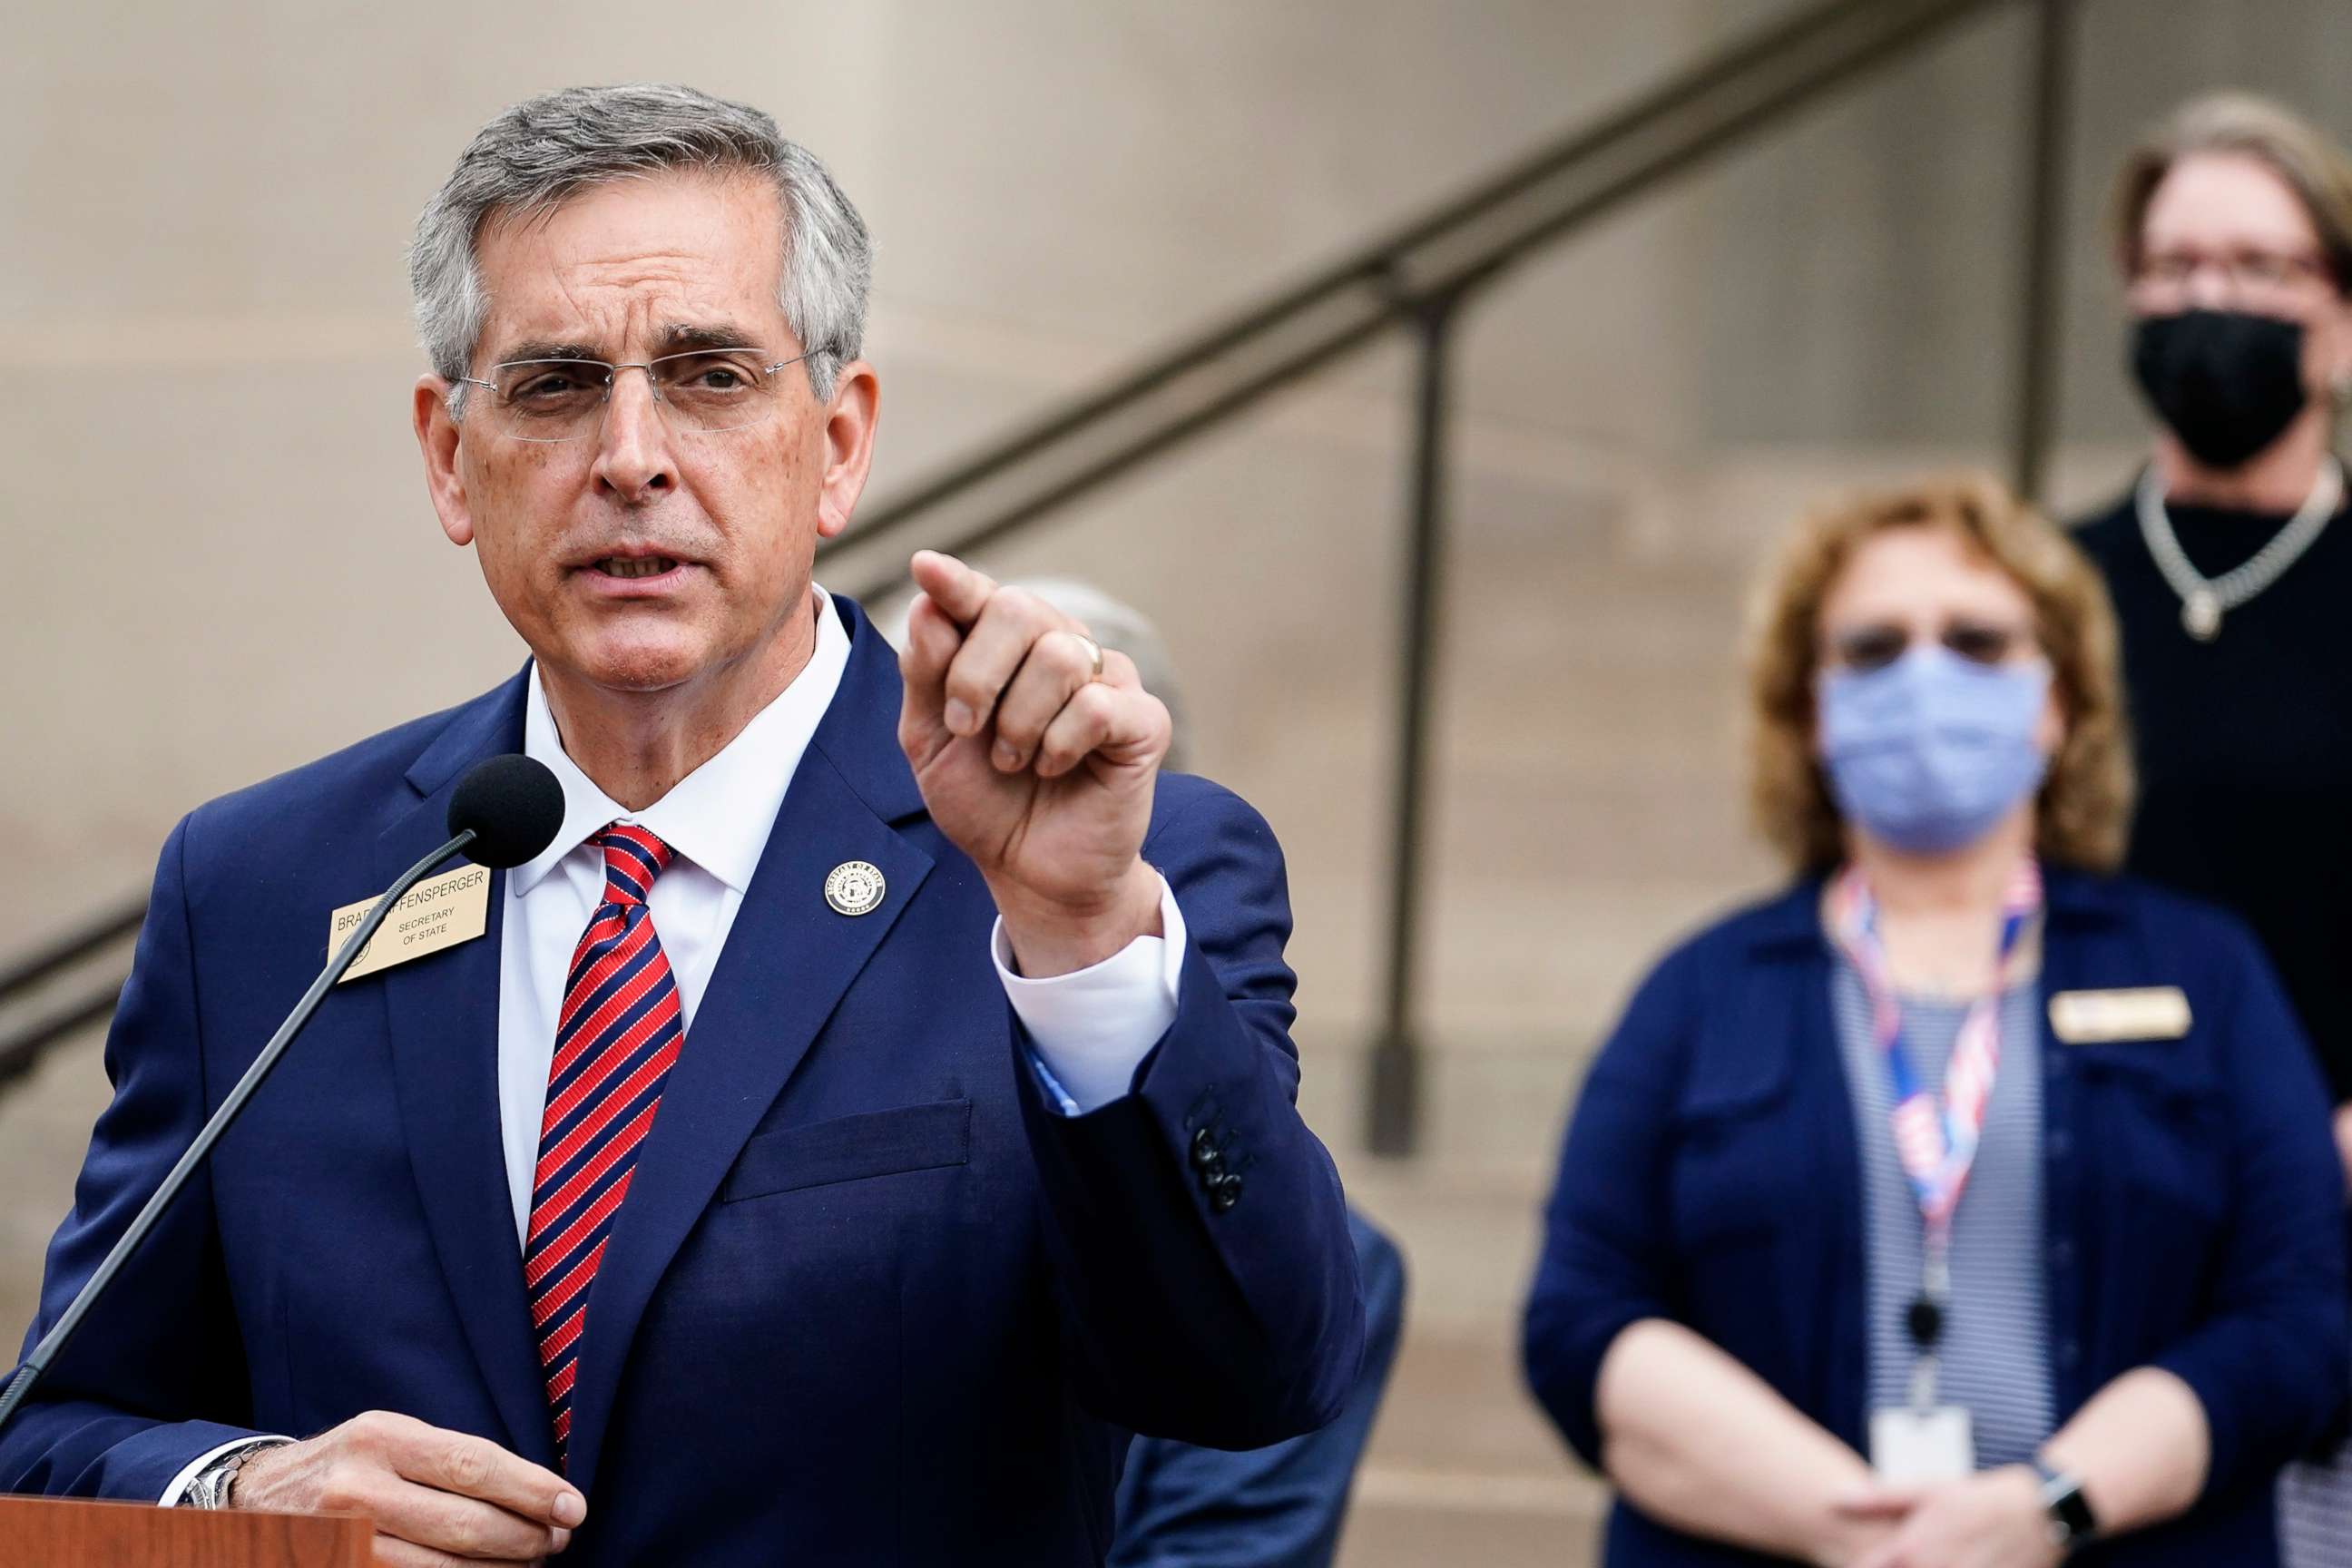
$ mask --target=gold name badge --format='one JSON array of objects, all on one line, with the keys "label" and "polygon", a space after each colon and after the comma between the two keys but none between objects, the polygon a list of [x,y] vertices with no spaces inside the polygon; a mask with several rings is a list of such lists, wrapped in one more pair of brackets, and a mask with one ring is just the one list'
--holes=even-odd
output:
[{"label": "gold name badge", "polygon": [[2186,994],[2178,987],[2165,986],[2059,993],[2049,1003],[2050,1019],[2058,1038],[2071,1045],[2172,1039],[2186,1036],[2193,1018]]},{"label": "gold name badge", "polygon": [[[470,865],[416,884],[393,909],[341,978],[345,982],[478,938],[486,932],[490,872],[487,868]],[[341,907],[332,912],[328,949],[331,955],[361,923],[376,900],[371,898]]]}]

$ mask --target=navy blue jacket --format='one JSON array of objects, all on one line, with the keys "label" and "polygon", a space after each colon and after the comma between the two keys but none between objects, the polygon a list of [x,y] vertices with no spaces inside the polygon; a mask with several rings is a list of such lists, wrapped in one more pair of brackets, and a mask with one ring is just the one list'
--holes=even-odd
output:
[{"label": "navy blue jacket", "polygon": [[[842,685],[798,769],[665,1094],[599,1274],[576,1393],[571,1473],[589,1504],[565,1565],[803,1563],[1098,1564],[1111,1543],[1113,1484],[1132,1428],[1235,1447],[1285,1439],[1332,1419],[1357,1373],[1362,1321],[1341,1189],[1328,1154],[1297,1116],[1285,873],[1266,825],[1234,795],[1188,777],[1161,779],[1145,852],[1174,886],[1190,930],[1176,1018],[1124,1099],[1074,1120],[1046,1108],[987,950],[993,907],[976,869],[934,826],[895,738],[901,695],[894,654],[846,600],[852,650]],[[340,986],[0,1443],[0,1489],[152,1500],[194,1455],[247,1430],[309,1435],[373,1407],[488,1437],[541,1464],[553,1457],[501,1153],[496,1080],[500,876],[487,937]],[[521,678],[479,699],[197,810],[171,835],[106,1055],[114,1089],[50,1257],[36,1333],[56,1316],[323,962],[328,911],[378,890],[440,838],[451,787],[474,761],[521,746]],[[835,914],[821,894],[828,872],[848,859],[880,868],[887,899],[860,919]],[[1186,1155],[1203,1130],[1244,1182],[1237,1203],[1216,1211]]]},{"label": "navy blue jacket", "polygon": [[1353,1209],[1349,1215],[1362,1288],[1367,1341],[1360,1374],[1339,1419],[1315,1433],[1262,1448],[1227,1452],[1148,1436],[1136,1440],[1118,1490],[1118,1534],[1108,1568],[1329,1568],[1336,1556],[1355,1473],[1371,1431],[1400,1343],[1407,1280],[1402,1256],[1393,1242]]},{"label": "navy blue jacket", "polygon": [[[2186,992],[2194,1023],[2179,1040],[2062,1044],[2043,1023],[2046,1289],[2056,1418],[2061,1423],[2120,1373],[2151,1364],[2179,1374],[2201,1400],[2211,1433],[2211,1471],[2200,1502],[2182,1521],[2115,1542],[2097,1560],[2137,1566],[2275,1563],[2273,1475],[2326,1428],[2347,1390],[2344,1192],[2320,1080],[2266,962],[2251,938],[2229,918],[2139,885],[2051,869],[2042,993],[2169,985]],[[1644,983],[1591,1068],[1572,1117],[1525,1324],[1525,1363],[1533,1389],[1580,1456],[1599,1464],[1594,1383],[1607,1347],[1633,1321],[1655,1316],[1685,1324],[1742,1361],[1809,1417],[1866,1453],[1864,1220],[1853,1114],[1831,1014],[1832,954],[1821,929],[1817,882],[1717,923],[1667,958]],[[1763,1561],[1665,1528],[1621,1500],[1607,1525],[1611,1568]]]}]

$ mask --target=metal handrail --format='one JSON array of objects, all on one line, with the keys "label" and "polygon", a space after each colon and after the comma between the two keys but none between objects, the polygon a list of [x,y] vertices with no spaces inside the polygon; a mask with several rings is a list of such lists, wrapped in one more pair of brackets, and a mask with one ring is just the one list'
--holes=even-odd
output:
[{"label": "metal handrail", "polygon": [[127,968],[93,984],[67,1003],[46,1010],[31,1022],[11,1031],[0,1044],[0,1087],[31,1071],[49,1047],[112,1015],[128,975]]},{"label": "metal handrail", "polygon": [[109,908],[0,969],[0,1003],[6,1003],[58,973],[81,963],[102,949],[134,933],[143,918],[146,899],[142,896]]},{"label": "metal handrail", "polygon": [[[0,969],[0,1005],[13,1005],[48,985],[54,978],[90,963],[136,933],[147,906],[143,897],[125,901],[94,915]],[[0,1089],[31,1070],[49,1047],[110,1014],[128,973],[127,957],[77,989],[67,1000],[51,1005],[0,1035]]]},{"label": "metal handrail", "polygon": [[[1039,521],[1395,328],[1415,333],[1421,366],[1413,413],[1411,558],[1402,618],[1385,1023],[1372,1058],[1368,1143],[1378,1152],[1404,1153],[1413,1144],[1418,1071],[1412,1019],[1421,905],[1419,888],[1443,552],[1448,348],[1463,303],[1517,261],[1871,70],[1913,52],[1952,26],[1980,13],[2032,4],[2034,110],[2029,134],[2014,470],[2030,493],[2048,444],[2051,363],[2056,328],[2058,157],[2071,76],[2067,45],[2074,0],[1826,0],[1675,76],[1619,110],[1567,133],[1341,258],[1000,437],[874,508],[845,535],[818,546],[820,562],[873,552],[877,543],[923,524],[924,542],[957,552],[974,551]],[[128,934],[144,906],[125,904],[0,974],[0,1003]],[[121,973],[0,1042],[0,1084],[47,1046],[107,1009]],[[831,580],[866,599],[905,584],[903,567]]]}]

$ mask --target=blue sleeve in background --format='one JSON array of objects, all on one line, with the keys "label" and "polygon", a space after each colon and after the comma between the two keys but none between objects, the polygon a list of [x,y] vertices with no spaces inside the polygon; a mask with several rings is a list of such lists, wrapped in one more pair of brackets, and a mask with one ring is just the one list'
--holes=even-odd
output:
[{"label": "blue sleeve in background", "polygon": [[1365,1447],[1397,1352],[1403,1315],[1406,1276],[1399,1248],[1352,1208],[1348,1216],[1363,1289],[1366,1342],[1361,1367],[1339,1419],[1320,1431],[1261,1448],[1229,1452],[1142,1436],[1131,1446],[1118,1495],[1118,1532],[1108,1565],[1117,1568],[1328,1568],[1334,1558],[1354,1474]]}]

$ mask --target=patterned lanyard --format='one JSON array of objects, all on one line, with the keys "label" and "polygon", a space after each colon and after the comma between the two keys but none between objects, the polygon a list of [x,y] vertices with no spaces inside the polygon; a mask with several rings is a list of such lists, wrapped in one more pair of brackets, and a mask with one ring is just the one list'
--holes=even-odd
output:
[{"label": "patterned lanyard", "polygon": [[2021,939],[2042,911],[2042,880],[2034,858],[2022,858],[2004,891],[1997,984],[1972,1004],[1955,1039],[1940,1102],[1921,1082],[1903,1047],[1899,1002],[1887,975],[1876,902],[1859,869],[1850,868],[1837,878],[1830,896],[1831,930],[1854,966],[1867,993],[1875,1043],[1885,1064],[1894,1104],[1891,1120],[1895,1151],[1912,1187],[1927,1232],[1926,1256],[1931,1295],[1942,1296],[1953,1214],[1970,1174],[2000,1059],[1999,1019],[2003,996],[2028,971],[2033,953]]}]

